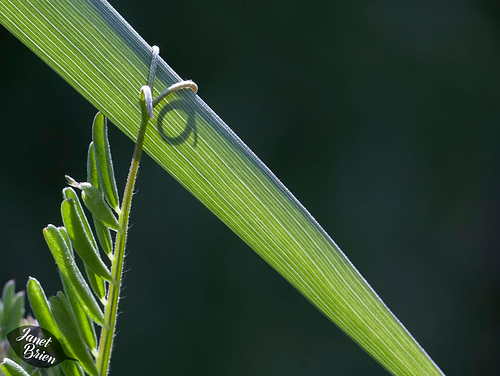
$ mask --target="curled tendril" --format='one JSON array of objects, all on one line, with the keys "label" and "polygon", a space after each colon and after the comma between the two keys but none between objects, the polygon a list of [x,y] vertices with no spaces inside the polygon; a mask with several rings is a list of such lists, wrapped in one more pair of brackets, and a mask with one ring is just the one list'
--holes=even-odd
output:
[{"label": "curled tendril", "polygon": [[[186,88],[190,89],[196,94],[198,90],[197,84],[190,80],[182,81],[174,84],[170,86],[165,90],[156,98],[153,101],[152,95],[159,57],[159,47],[153,45],[152,50],[152,58],[150,67],[150,71],[148,81],[148,85],[141,87],[140,93],[141,97],[141,102],[144,94],[145,102],[149,107],[148,101],[151,100],[151,104],[149,108],[148,106],[149,117],[153,119],[152,110],[153,108],[170,94],[178,90],[184,89]],[[149,90],[149,95],[147,92],[147,87]]]},{"label": "curled tendril", "polygon": [[191,89],[194,93],[197,93],[198,89],[198,88],[197,84],[190,80],[185,80],[187,81],[182,81],[174,84],[161,93],[158,97],[154,99],[153,103],[153,107],[157,106],[156,105],[170,94],[178,90],[187,88]]}]

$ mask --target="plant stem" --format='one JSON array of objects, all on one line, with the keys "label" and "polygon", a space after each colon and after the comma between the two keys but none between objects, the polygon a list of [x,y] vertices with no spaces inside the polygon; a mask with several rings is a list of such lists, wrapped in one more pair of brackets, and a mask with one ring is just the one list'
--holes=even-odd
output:
[{"label": "plant stem", "polygon": [[115,330],[123,269],[129,219],[133,193],[143,146],[145,132],[149,119],[150,112],[147,105],[144,91],[141,88],[141,107],[142,117],[138,135],[125,188],[122,205],[121,212],[119,219],[120,228],[117,233],[114,256],[114,261],[112,267],[112,276],[115,283],[110,283],[105,312],[105,324],[102,329],[97,360],[97,367],[100,376],[106,376],[108,373]]}]

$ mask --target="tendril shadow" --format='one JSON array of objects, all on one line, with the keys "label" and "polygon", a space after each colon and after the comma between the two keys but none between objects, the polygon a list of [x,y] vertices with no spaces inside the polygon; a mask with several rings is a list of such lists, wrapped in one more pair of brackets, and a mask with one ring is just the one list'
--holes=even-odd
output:
[{"label": "tendril shadow", "polygon": [[[194,134],[194,146],[196,146],[198,137],[196,123],[195,110],[190,106],[182,106],[183,102],[187,103],[186,99],[177,99],[164,105],[159,114],[157,121],[157,131],[164,140],[171,145],[175,146],[187,141],[192,132]],[[164,118],[172,110],[179,110],[185,113],[187,117],[187,121],[185,127],[181,133],[175,136],[169,135],[165,132],[165,127],[169,127],[168,123],[167,121],[164,127]]]}]

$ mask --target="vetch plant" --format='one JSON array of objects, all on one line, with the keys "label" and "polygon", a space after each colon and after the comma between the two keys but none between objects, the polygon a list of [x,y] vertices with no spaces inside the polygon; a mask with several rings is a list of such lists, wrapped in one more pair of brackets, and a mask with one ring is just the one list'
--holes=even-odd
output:
[{"label": "vetch plant", "polygon": [[[183,81],[172,85],[153,100],[152,92],[159,52],[155,45],[152,49],[152,59],[148,84],[140,89],[141,122],[121,205],[119,199],[107,133],[107,120],[101,112],[96,115],[93,124],[93,140],[89,147],[87,162],[87,182],[78,182],[66,175],[69,185],[81,191],[81,197],[92,218],[98,242],[76,192],[71,188],[64,188],[61,209],[63,227],[48,225],[43,231],[46,242],[57,264],[64,289],[48,299],[40,283],[31,277],[27,285],[28,295],[33,312],[40,325],[62,342],[70,357],[63,357],[79,362],[75,364],[64,362],[65,375],[79,375],[83,372],[93,376],[103,376],[108,374],[118,311],[129,219],[133,193],[142,152],[145,131],[150,119],[154,117],[153,108],[165,98],[176,91],[187,88],[197,92],[197,85],[191,81]],[[74,249],[83,262],[89,285],[75,262]],[[4,367],[12,372],[20,371],[8,358],[4,363]],[[111,263],[110,269],[101,257],[100,249],[107,255]],[[33,350],[23,352],[24,360],[33,358]],[[53,364],[54,357],[47,356],[47,367]],[[42,362],[44,353],[39,353],[37,348],[36,358]],[[98,341],[95,325],[101,328]],[[111,234],[112,230],[117,233],[115,239]],[[19,336],[18,340],[24,339],[25,335]],[[47,342],[46,338],[38,342]]]},{"label": "vetch plant", "polygon": [[[4,0],[0,9],[0,21],[96,107],[103,114],[96,118],[94,128],[105,130],[105,116],[142,147],[148,154],[215,214],[322,312],[393,375],[442,375],[441,371],[381,300],[334,242],[307,211],[273,174],[199,97],[185,90],[164,101],[156,100],[148,107],[148,88],[141,89],[140,113],[143,119],[141,126],[137,125],[136,92],[150,72],[151,54],[155,52],[106,1],[92,0],[33,2],[22,0]],[[128,214],[125,193],[122,207],[118,207],[110,172],[111,159],[106,159],[106,139],[104,131],[94,138],[94,149],[90,151],[88,182],[82,183],[69,179],[72,186],[83,191],[82,197],[93,215],[97,239],[92,241],[76,192],[72,189],[65,189],[62,210],[64,229],[49,225],[44,233],[61,270],[63,286],[74,284],[48,301],[39,284],[33,278],[28,285],[29,301],[38,301],[41,327],[55,327],[67,341],[65,345],[88,374],[107,372],[115,322],[111,313],[116,311],[119,289],[114,293],[123,266],[119,260],[119,249],[125,245]],[[157,80],[153,92],[159,93],[181,79],[163,60],[158,59]],[[88,286],[73,262],[72,246],[85,264]],[[81,323],[77,324],[70,291],[74,292],[74,300],[85,305],[78,313]],[[103,326],[99,345],[88,318]],[[112,262],[111,269],[101,258],[96,246],[97,240]],[[155,118],[147,129],[143,126],[155,104]],[[117,231],[114,255],[111,251],[111,231]],[[77,368],[66,372],[80,372],[74,361],[65,361]],[[104,202],[96,190],[104,193]],[[100,164],[92,167],[94,158]],[[106,303],[104,312],[100,305]]]}]

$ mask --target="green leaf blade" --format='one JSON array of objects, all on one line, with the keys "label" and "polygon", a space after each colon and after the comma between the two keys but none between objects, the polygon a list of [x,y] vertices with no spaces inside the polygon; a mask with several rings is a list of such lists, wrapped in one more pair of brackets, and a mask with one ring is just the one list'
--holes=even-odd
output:
[{"label": "green leaf blade", "polygon": [[104,325],[104,316],[81,273],[76,265],[75,261],[63,237],[57,228],[50,224],[43,232],[46,242],[62,274],[82,303],[82,307],[90,318],[101,325]]},{"label": "green leaf blade", "polygon": [[94,245],[96,240],[92,241],[89,237],[81,217],[78,212],[76,204],[73,199],[67,199],[62,202],[61,207],[61,213],[64,225],[67,231],[73,247],[84,262],[90,268],[99,276],[107,280],[111,280],[112,278],[109,270],[100,257],[98,251]]},{"label": "green leaf blade", "polygon": [[88,281],[92,290],[103,304],[104,304],[106,295],[106,289],[105,280],[98,275],[94,273],[95,272],[91,269],[85,264],[84,263],[84,267],[87,277]]},{"label": "green leaf blade", "polygon": [[62,376],[84,376],[84,372],[79,364],[76,363],[72,361],[65,361],[59,366],[62,368],[63,372]]},{"label": "green leaf blade", "polygon": [[0,368],[3,373],[7,376],[30,376],[20,365],[8,358],[5,358],[1,364],[0,363]]},{"label": "green leaf blade", "polygon": [[64,341],[71,350],[73,355],[80,361],[80,363],[87,373],[93,376],[98,376],[98,372],[93,359],[88,350],[77,328],[73,313],[67,300],[62,292],[58,292],[57,296],[52,296],[49,300],[50,308],[53,313],[54,318]]},{"label": "green leaf blade", "polygon": [[9,280],[4,286],[2,293],[2,301],[3,307],[2,312],[2,316],[0,316],[0,328],[5,328],[7,325],[12,311],[15,294],[15,280]]},{"label": "green leaf blade", "polygon": [[[108,257],[112,258],[113,242],[109,228],[105,226],[103,222],[95,217],[93,217],[95,231],[100,245],[103,250],[108,256]],[[98,188],[100,187],[99,182],[99,173],[97,169],[97,165],[94,145],[92,141],[89,146],[87,162],[87,181],[94,186]]]},{"label": "green leaf blade", "polygon": [[98,172],[99,182],[99,188],[103,191],[106,198],[111,207],[117,212],[119,212],[119,197],[114,172],[108,137],[107,118],[100,112],[95,115],[93,126],[93,139],[95,158],[95,166]]},{"label": "green leaf blade", "polygon": [[49,306],[48,300],[44,291],[39,281],[33,277],[29,277],[27,285],[27,293],[31,308],[37,320],[41,327],[48,330],[58,338],[60,338],[60,333]]},{"label": "green leaf blade", "polygon": [[[98,276],[90,269],[84,264],[85,271],[89,282],[92,289],[98,298],[103,302],[106,292],[105,282],[102,278]],[[72,245],[67,232],[64,227],[58,227],[59,232],[60,232],[64,239],[68,250],[71,257],[75,257],[74,256]]]},{"label": "green leaf blade", "polygon": [[96,162],[95,150],[93,142],[91,142],[89,146],[88,152],[87,163],[87,182],[88,182],[98,188],[99,188],[99,177]]},{"label": "green leaf blade", "polygon": [[[311,216],[269,170],[200,98],[189,92],[183,92],[173,96],[155,110],[156,120],[147,132],[144,145],[146,152],[224,222],[328,317],[361,346],[393,375],[442,375],[441,371],[378,297],[337,246]],[[151,51],[150,47],[106,2],[81,0],[29,3],[19,0],[5,0],[5,6],[0,11],[0,21],[105,115],[131,139],[135,139],[139,124],[138,89],[147,82]],[[181,78],[160,58],[155,87],[156,94]]]},{"label": "green leaf blade", "polygon": [[20,326],[21,319],[24,315],[25,310],[24,305],[25,293],[22,291],[15,294],[12,300],[11,308],[9,317],[5,327],[5,331],[8,332]]},{"label": "green leaf blade", "polygon": [[105,226],[103,222],[98,219],[94,217],[93,219],[97,237],[100,245],[103,250],[108,256],[111,260],[113,257],[113,245],[114,247],[113,241],[109,227]]},{"label": "green leaf blade", "polygon": [[92,185],[82,185],[82,198],[86,206],[95,218],[99,220],[108,227],[116,231],[118,231],[120,227],[117,219],[113,213],[111,209],[104,199],[101,191],[97,188]]},{"label": "green leaf blade", "polygon": [[87,218],[77,194],[73,188],[67,187],[62,190],[64,200],[73,200],[79,217],[82,225],[83,225],[85,233],[87,237],[91,243],[94,248],[97,248],[97,244]]},{"label": "green leaf blade", "polygon": [[91,352],[96,351],[97,345],[96,335],[95,330],[92,323],[87,316],[81,305],[78,298],[64,277],[61,274],[61,279],[63,286],[64,291],[72,311],[76,326],[80,336],[84,342]]}]

